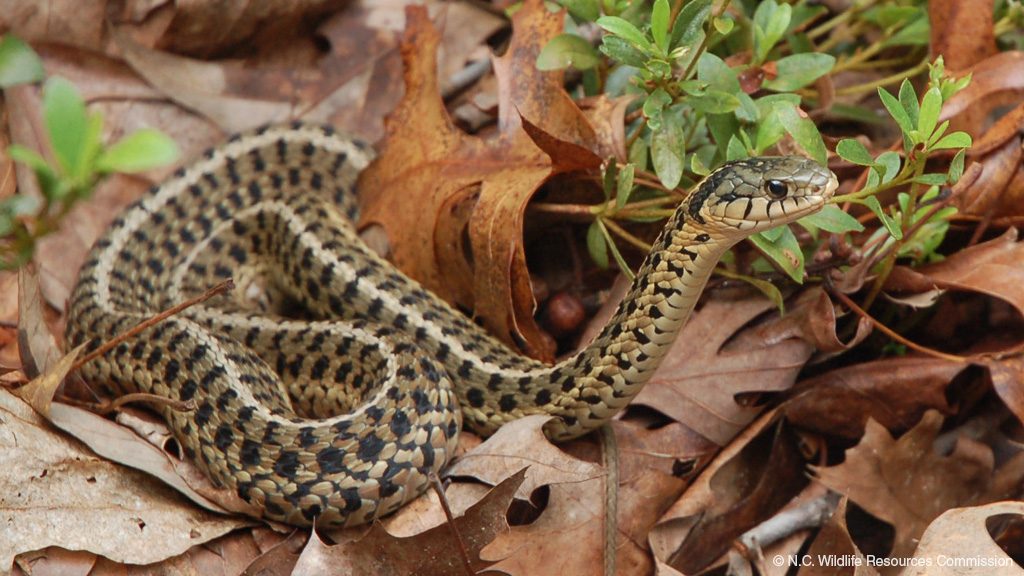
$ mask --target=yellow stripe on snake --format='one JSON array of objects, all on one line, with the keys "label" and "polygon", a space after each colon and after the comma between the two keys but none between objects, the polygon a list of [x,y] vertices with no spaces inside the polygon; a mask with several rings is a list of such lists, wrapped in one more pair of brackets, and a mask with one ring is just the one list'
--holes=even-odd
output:
[{"label": "yellow stripe on snake", "polygon": [[793,157],[757,158],[730,163],[709,175],[667,221],[623,302],[598,337],[578,353],[552,366],[518,355],[366,248],[355,233],[355,180],[373,156],[368,147],[323,127],[294,124],[237,135],[154,189],[120,216],[89,254],[70,302],[67,339],[72,345],[88,341],[93,349],[156,313],[201,293],[225,277],[234,277],[240,288],[157,324],[82,368],[84,378],[117,394],[142,391],[196,404],[195,411],[161,410],[185,452],[214,481],[260,507],[265,517],[298,525],[353,525],[374,520],[419,495],[453,455],[461,423],[486,436],[508,422],[532,413],[553,415],[545,431],[554,440],[572,439],[600,426],[630,402],[652,375],[688,317],[721,255],[751,233],[784,224],[820,209],[837,188],[834,174],[810,160]]}]

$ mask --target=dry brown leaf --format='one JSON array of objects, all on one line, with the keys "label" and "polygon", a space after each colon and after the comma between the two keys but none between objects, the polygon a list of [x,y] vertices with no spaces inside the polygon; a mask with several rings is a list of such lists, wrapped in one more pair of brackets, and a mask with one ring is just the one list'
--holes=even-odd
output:
[{"label": "dry brown leaf", "polygon": [[932,54],[939,54],[943,56],[946,68],[953,73],[963,70],[992,55],[997,52],[993,27],[993,3],[987,2],[980,3],[975,0],[932,0],[927,7],[930,23],[930,50]]},{"label": "dry brown leaf", "polygon": [[407,538],[399,538],[390,534],[379,524],[374,524],[366,535],[359,539],[333,546],[327,546],[314,531],[295,568],[295,574],[317,574],[362,575],[367,574],[404,576],[409,574],[446,576],[463,572],[463,563],[452,529],[457,529],[475,572],[490,566],[494,562],[482,559],[480,551],[497,536],[509,530],[505,514],[526,473],[524,469],[511,476],[493,489],[481,500],[466,510],[465,514],[454,519],[453,524],[445,524]]},{"label": "dry brown leaf", "polygon": [[977,159],[982,165],[982,171],[976,181],[956,195],[953,204],[964,213],[998,218],[1020,214],[1020,208],[1013,205],[1013,200],[1020,197],[1021,191],[1008,189],[1008,185],[1019,171],[1021,156],[1021,140],[1018,135],[1014,135],[989,153]]},{"label": "dry brown leaf", "polygon": [[528,501],[533,491],[544,485],[563,483],[576,483],[605,476],[600,466],[571,457],[549,442],[543,432],[543,424],[552,418],[544,415],[533,415],[516,420],[505,425],[483,443],[461,457],[445,471],[447,477],[468,476],[476,478],[495,486],[523,467],[528,467],[525,479],[515,496]]},{"label": "dry brown leaf", "polygon": [[[922,536],[914,557],[923,561],[920,566],[909,568],[902,576],[1024,576],[1024,569],[999,546],[993,540],[989,533],[989,522],[998,516],[1011,515],[1019,518],[1024,515],[1024,502],[997,502],[989,505],[948,510],[932,522]],[[952,565],[959,560],[963,566]]]},{"label": "dry brown leaf", "polygon": [[23,554],[16,559],[16,564],[25,574],[45,576],[52,575],[58,576],[87,575],[95,574],[92,570],[97,562],[97,556],[89,552],[81,551],[71,551],[52,546],[38,552],[30,554]]},{"label": "dry brown leaf", "polygon": [[927,357],[898,357],[854,364],[833,370],[801,382],[796,395],[785,402],[781,408],[789,420],[801,428],[815,431],[824,435],[838,435],[853,439],[862,437],[865,423],[871,418],[891,430],[906,430],[915,424],[928,409],[950,412],[945,390],[952,380],[968,366]]},{"label": "dry brown leaf", "polygon": [[[812,560],[812,564],[801,568],[798,576],[877,576],[878,572],[874,567],[867,565],[866,558],[853,541],[850,535],[846,520],[847,499],[843,497],[830,519],[820,530],[806,553]],[[833,559],[849,564],[845,566],[827,566],[827,561],[818,561],[824,558]]]},{"label": "dry brown leaf", "polygon": [[[523,209],[536,189],[556,172],[561,160],[553,162],[522,129],[520,116],[528,118],[551,138],[594,151],[595,132],[561,86],[562,73],[539,72],[534,65],[537,53],[547,40],[562,30],[562,14],[549,13],[540,0],[531,0],[515,15],[513,39],[505,55],[493,62],[499,86],[499,135],[487,140],[464,134],[453,126],[440,97],[434,56],[440,39],[422,9],[410,8],[402,51],[405,70],[406,95],[387,121],[388,133],[378,160],[364,172],[359,182],[365,208],[361,225],[381,225],[390,239],[392,259],[398,267],[444,298],[472,311],[492,333],[538,358],[551,359],[553,352],[533,320],[534,302],[522,244]],[[470,244],[462,250],[457,240],[467,230]]]},{"label": "dry brown leaf", "polygon": [[104,22],[107,16],[108,2],[93,2],[83,3],[76,0],[57,0],[40,4],[34,0],[6,0],[0,13],[0,29],[17,31],[19,37],[27,41],[54,40],[76,47],[96,50],[101,49],[104,43]]},{"label": "dry brown leaf", "polygon": [[692,573],[712,563],[724,553],[735,538],[775,513],[791,498],[800,492],[807,482],[797,440],[789,429],[781,423],[774,411],[763,415],[732,441],[661,518],[650,534],[651,548],[657,559],[684,573]]},{"label": "dry brown leaf", "polygon": [[547,507],[537,520],[527,526],[514,526],[509,533],[499,537],[483,551],[486,558],[504,558],[493,567],[515,576],[527,576],[537,574],[601,574],[603,562],[604,522],[604,484],[602,479],[597,478],[574,484],[557,484],[551,486]]},{"label": "dry brown leaf", "polygon": [[[845,463],[830,467],[812,467],[819,481],[847,497],[869,513],[893,526],[896,533],[890,557],[905,558],[912,554],[916,543],[930,522],[947,510],[960,506],[987,502],[998,496],[992,490],[1002,490],[1002,481],[993,483],[993,456],[990,448],[961,437],[951,455],[945,456],[935,453],[934,442],[944,419],[937,412],[929,410],[917,425],[896,441],[881,424],[868,420],[864,437],[856,447],[847,451]],[[1019,465],[1012,462],[1013,474],[1020,475]]]},{"label": "dry brown leaf", "polygon": [[18,315],[18,338],[21,355],[21,364],[25,373],[32,376],[48,371],[55,366],[63,355],[45,320],[44,307],[37,275],[33,267],[28,266],[18,270],[17,279]]},{"label": "dry brown leaf", "polygon": [[186,505],[172,492],[145,476],[96,457],[78,444],[55,432],[24,403],[7,392],[0,391],[0,462],[0,513],[6,534],[0,541],[0,571],[8,570],[16,555],[55,546],[70,550],[87,550],[120,562],[147,564],[175,556],[195,545],[206,542],[238,527],[240,522]]},{"label": "dry brown leaf", "polygon": [[129,64],[152,85],[186,108],[201,113],[227,132],[237,132],[264,124],[282,122],[290,118],[293,113],[292,105],[286,100],[268,100],[232,94],[228,71],[222,64],[199,61],[147,48],[137,43],[127,33],[114,29],[111,34]]},{"label": "dry brown leaf", "polygon": [[290,535],[262,553],[249,564],[242,573],[243,576],[271,576],[281,574],[292,574],[309,535],[306,530],[294,530]]},{"label": "dry brown leaf", "polygon": [[[736,400],[737,394],[782,391],[792,386],[798,373],[817,348],[827,351],[837,351],[845,348],[835,335],[834,307],[822,290],[815,289],[805,293],[792,304],[787,314],[753,328],[743,329],[755,319],[772,308],[771,302],[758,295],[731,301],[725,298],[714,298],[693,315],[655,375],[634,401],[655,408],[720,445],[729,443],[763,408],[741,406]],[[867,334],[865,329],[855,342]]]},{"label": "dry brown leaf", "polygon": [[[939,120],[950,119],[984,102],[986,111],[990,108],[987,99],[994,98],[1002,104],[1010,102],[1017,103],[1021,91],[1024,91],[1024,52],[1016,51],[1007,51],[997,53],[962,72],[972,74],[972,81],[966,88],[949,99],[944,105]],[[974,131],[980,130],[984,126],[975,126]]]},{"label": "dry brown leaf", "polygon": [[1024,242],[1018,242],[1016,230],[1011,228],[998,238],[958,251],[940,262],[913,269],[902,267],[895,268],[886,287],[895,291],[924,292],[936,287],[945,289],[964,290],[983,293],[1005,301],[1014,307],[1024,317]]},{"label": "dry brown leaf", "polygon": [[[144,440],[130,429],[88,411],[64,404],[54,403],[48,418],[52,424],[88,446],[99,456],[145,473],[169,486],[202,507],[215,512],[232,511],[256,515],[257,509],[243,501],[233,492],[213,487],[207,477],[187,463],[177,460],[164,451]],[[239,525],[250,523],[244,519],[238,519]]]}]

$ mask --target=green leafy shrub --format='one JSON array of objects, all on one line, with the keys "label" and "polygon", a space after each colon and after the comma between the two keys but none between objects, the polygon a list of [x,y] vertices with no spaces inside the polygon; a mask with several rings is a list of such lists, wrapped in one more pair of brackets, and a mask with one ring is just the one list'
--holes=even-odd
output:
[{"label": "green leafy shrub", "polygon": [[[927,69],[928,18],[924,1],[860,0],[849,10],[822,21],[827,9],[807,2],[705,0],[636,2],[608,0],[560,0],[571,16],[564,33],[547,45],[538,58],[538,67],[549,69],[572,66],[582,71],[587,94],[632,95],[634,99],[627,118],[628,162],[624,167],[608,161],[604,180],[605,202],[589,209],[595,218],[586,236],[589,250],[597,265],[609,266],[609,253],[621,269],[629,273],[616,241],[623,241],[643,251],[647,246],[616,222],[647,221],[668,215],[679,198],[676,188],[688,189],[725,161],[774,152],[784,139],[824,165],[828,152],[816,125],[801,109],[821,99],[814,84],[825,76],[846,70],[891,68],[894,73],[872,82],[838,89],[848,95],[877,91],[904,136],[905,153],[885,152],[874,159],[856,139],[841,140],[835,152],[842,158],[871,169],[864,189],[836,199],[836,203],[863,204],[878,216],[885,239],[871,239],[872,246],[920,261],[931,259],[947,228],[951,209],[921,209],[935,200],[939,187],[955,182],[963,166],[963,150],[971,144],[966,133],[945,134],[948,123],[936,125],[941,104],[970,80],[945,80],[940,59],[931,69],[931,81],[920,103],[907,79]],[[751,264],[754,271],[778,270],[800,283],[805,277],[805,257],[816,249],[820,230],[841,235],[865,229],[835,204],[799,222],[810,241],[800,242],[792,228],[784,227],[753,235],[750,240],[764,258]],[[949,149],[960,150],[947,174],[927,174],[922,171],[930,153]],[[884,121],[868,108],[834,105],[830,112],[838,117],[876,123]],[[726,276],[748,280],[781,304],[781,296],[772,285],[738,273],[727,258],[717,272]],[[893,188],[906,189],[895,205],[883,208],[876,194]],[[844,36],[827,34],[841,24],[849,34],[878,38],[864,47]],[[586,26],[604,31],[596,48],[579,31]],[[880,87],[902,82],[898,98]],[[891,55],[895,46],[904,57],[894,60]]]}]

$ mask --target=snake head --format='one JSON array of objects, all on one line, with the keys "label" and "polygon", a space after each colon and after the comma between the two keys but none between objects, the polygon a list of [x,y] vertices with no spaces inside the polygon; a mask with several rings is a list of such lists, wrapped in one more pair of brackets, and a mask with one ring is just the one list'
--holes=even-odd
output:
[{"label": "snake head", "polygon": [[718,223],[749,233],[764,230],[796,220],[821,209],[834,193],[838,186],[837,178],[831,171],[810,159],[794,156],[777,157],[756,157],[727,163],[709,175],[700,185],[690,198],[687,209],[689,216],[701,224]]}]

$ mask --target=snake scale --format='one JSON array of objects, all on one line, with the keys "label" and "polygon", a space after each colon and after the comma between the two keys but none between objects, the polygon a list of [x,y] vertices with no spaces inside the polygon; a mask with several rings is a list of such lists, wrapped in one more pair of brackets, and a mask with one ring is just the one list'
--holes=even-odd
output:
[{"label": "snake scale", "polygon": [[438,472],[453,455],[461,425],[488,436],[505,423],[532,413],[553,415],[544,431],[554,440],[567,440],[599,427],[630,402],[654,372],[687,319],[720,257],[729,247],[754,232],[787,223],[820,209],[836,189],[835,175],[811,160],[794,157],[756,158],[729,163],[708,176],[670,217],[613,318],[589,346],[552,366],[513,353],[464,316],[370,251],[357,237],[355,182],[373,155],[368,147],[325,127],[296,123],[239,134],[184,168],[125,210],[96,244],[81,271],[69,305],[67,342],[95,347],[158,313],[232,276],[239,288],[155,325],[83,367],[83,377],[115,394],[147,392],[196,405],[193,411],[161,410],[186,455],[216,483],[261,508],[264,517],[297,525],[357,525],[390,513],[425,490],[431,472]]}]

